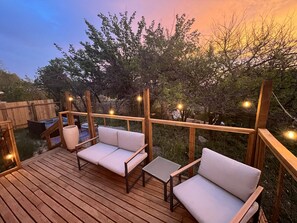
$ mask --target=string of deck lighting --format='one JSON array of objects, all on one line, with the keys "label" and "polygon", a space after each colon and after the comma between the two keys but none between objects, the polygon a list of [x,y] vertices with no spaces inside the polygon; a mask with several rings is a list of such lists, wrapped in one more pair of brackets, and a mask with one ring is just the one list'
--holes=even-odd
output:
[{"label": "string of deck lighting", "polygon": [[297,118],[290,114],[281,103],[277,96],[276,96],[274,92],[272,92],[272,93],[274,97],[278,103],[279,105],[285,113],[288,116],[293,120],[292,127],[292,129],[288,130],[283,133],[286,138],[294,140],[297,140],[297,133],[295,123],[297,123]]}]

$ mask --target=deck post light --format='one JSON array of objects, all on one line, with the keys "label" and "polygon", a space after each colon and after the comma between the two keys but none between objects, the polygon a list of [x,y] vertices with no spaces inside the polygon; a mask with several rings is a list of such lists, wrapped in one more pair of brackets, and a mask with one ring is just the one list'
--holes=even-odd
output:
[{"label": "deck post light", "polygon": [[8,153],[5,157],[5,159],[9,160],[10,159],[13,163],[13,159],[14,157],[12,153]]}]

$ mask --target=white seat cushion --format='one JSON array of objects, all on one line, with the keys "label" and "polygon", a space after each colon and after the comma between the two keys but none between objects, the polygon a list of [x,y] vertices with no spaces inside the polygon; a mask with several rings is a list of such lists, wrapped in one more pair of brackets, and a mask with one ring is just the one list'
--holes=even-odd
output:
[{"label": "white seat cushion", "polygon": [[[230,221],[240,209],[244,203],[238,198],[229,193],[223,189],[214,184],[210,181],[199,175],[196,175],[173,188],[173,193],[178,199],[192,215],[199,223],[226,223]],[[258,204],[255,202],[240,223],[246,223],[254,214],[258,208]]]},{"label": "white seat cushion", "polygon": [[[145,137],[143,133],[134,132],[119,130],[118,133],[118,147],[127,150],[134,152],[135,152],[145,144]],[[140,153],[144,153],[145,152],[144,150]]]},{"label": "white seat cushion", "polygon": [[85,160],[94,164],[98,165],[99,160],[116,151],[118,148],[114,146],[105,144],[103,143],[98,143],[96,144],[91,146],[77,153],[77,156]]},{"label": "white seat cushion", "polygon": [[118,146],[118,136],[117,134],[118,130],[111,128],[99,126],[98,129],[99,141],[103,143],[115,146]]},{"label": "white seat cushion", "polygon": [[198,173],[207,179],[211,181],[239,198],[244,201],[246,201],[250,195],[254,192],[258,184],[261,172],[260,170],[236,161],[213,151],[206,148],[204,148],[202,154],[201,163],[198,170]]},{"label": "white seat cushion", "polygon": [[[124,177],[125,175],[125,167],[124,163],[127,159],[133,155],[133,152],[122,149],[119,149],[107,156],[103,159],[99,160],[99,165],[103,166],[111,171],[116,173]],[[140,163],[147,157],[147,153],[142,153],[140,154],[139,154],[131,160],[128,164],[128,172],[129,172]]]}]

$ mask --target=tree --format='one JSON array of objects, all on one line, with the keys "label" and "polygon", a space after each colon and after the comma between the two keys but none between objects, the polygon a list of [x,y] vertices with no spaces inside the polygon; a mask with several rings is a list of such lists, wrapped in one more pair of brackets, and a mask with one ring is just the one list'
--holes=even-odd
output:
[{"label": "tree", "polygon": [[18,101],[35,100],[42,99],[46,98],[44,92],[34,86],[34,85],[29,79],[25,80],[20,79],[17,75],[18,74],[10,73],[8,72],[0,69],[0,91],[5,92],[0,97],[1,100],[11,102]]}]

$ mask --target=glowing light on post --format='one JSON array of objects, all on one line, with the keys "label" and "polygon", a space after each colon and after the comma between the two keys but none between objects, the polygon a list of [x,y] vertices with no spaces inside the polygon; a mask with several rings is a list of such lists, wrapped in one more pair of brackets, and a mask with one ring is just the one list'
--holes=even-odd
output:
[{"label": "glowing light on post", "polygon": [[139,94],[136,99],[139,103],[142,101],[142,98]]},{"label": "glowing light on post", "polygon": [[284,136],[288,139],[293,140],[297,140],[297,132],[293,130],[289,130],[284,132]]},{"label": "glowing light on post", "polygon": [[181,110],[183,109],[183,104],[179,103],[177,106],[178,109]]},{"label": "glowing light on post", "polygon": [[246,108],[250,108],[252,105],[253,104],[249,101],[244,101],[242,104],[243,107]]},{"label": "glowing light on post", "polygon": [[115,113],[116,112],[112,109],[110,109],[109,112],[110,115],[114,115]]},{"label": "glowing light on post", "polygon": [[71,102],[75,99],[71,96],[69,96],[68,100]]},{"label": "glowing light on post", "polygon": [[13,162],[13,157],[14,157],[12,153],[7,154],[5,157],[8,161],[10,158]]}]

